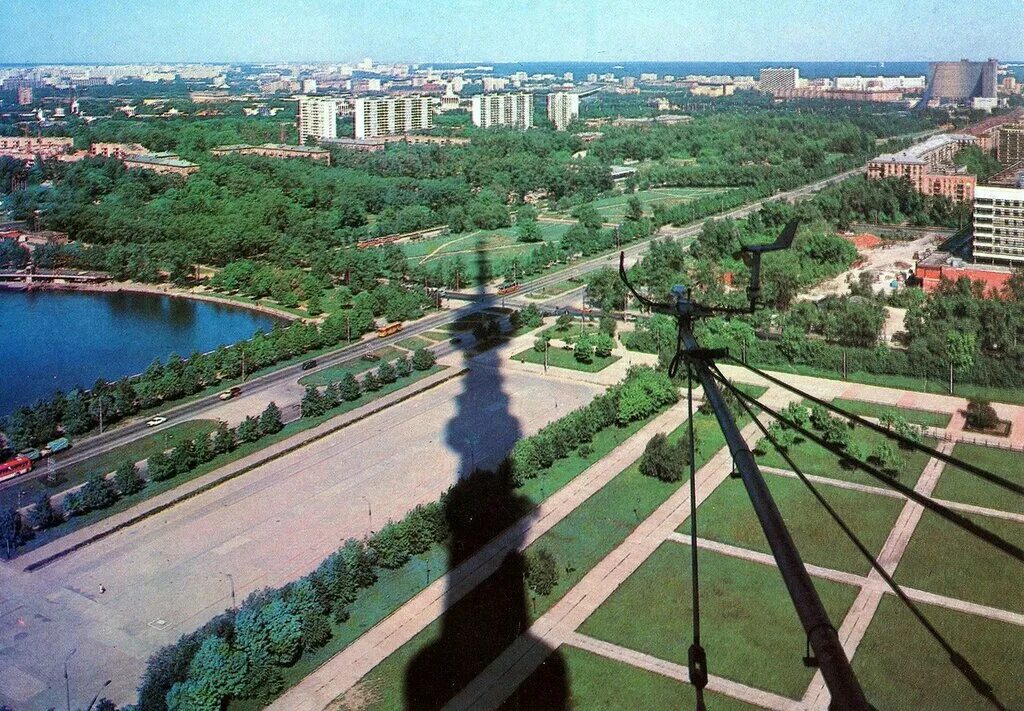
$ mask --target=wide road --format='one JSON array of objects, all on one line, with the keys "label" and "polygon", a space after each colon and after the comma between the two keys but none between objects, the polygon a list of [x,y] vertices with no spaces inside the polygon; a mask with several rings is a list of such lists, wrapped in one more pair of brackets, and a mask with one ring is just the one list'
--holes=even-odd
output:
[{"label": "wide road", "polygon": [[[405,338],[432,330],[468,315],[502,303],[502,297],[490,294],[476,296],[474,301],[452,309],[428,315],[397,334],[386,338],[367,337],[362,341],[317,357],[318,367],[313,371],[303,371],[300,364],[291,365],[251,379],[243,385],[244,395],[263,395],[290,383],[294,383],[303,375],[357,359],[383,346],[392,345]],[[59,466],[73,464],[171,426],[186,419],[205,418],[216,419],[217,411],[226,404],[214,394],[161,411],[169,422],[154,428],[147,427],[144,420],[129,422],[108,432],[76,442],[71,451],[55,460]],[[617,266],[618,252],[576,262],[568,267],[524,283],[517,295],[528,293],[558,284],[570,276],[579,276],[599,269]],[[860,167],[815,182],[811,184],[733,209],[715,216],[719,219],[738,219],[757,211],[768,201],[804,198],[826,187],[866,171],[866,167]],[[679,239],[696,236],[700,231],[703,221],[684,227],[664,227],[658,236]],[[627,259],[637,259],[649,246],[649,240],[624,247]],[[4,483],[0,488],[16,485],[19,480]],[[46,469],[40,466],[37,476],[45,475]],[[260,396],[259,401],[271,399]]]},{"label": "wide road", "polygon": [[470,372],[328,436],[29,574],[16,564],[0,566],[0,702],[22,711],[65,707],[63,660],[72,649],[79,649],[69,664],[73,708],[84,708],[106,679],[113,681],[102,693],[120,703],[134,702],[136,684],[150,655],[230,606],[258,588],[279,586],[306,574],[349,537],[360,537],[403,515],[416,504],[436,500],[446,488],[472,468],[494,466],[517,439],[591,400],[603,386],[501,367],[493,351],[470,362]]}]

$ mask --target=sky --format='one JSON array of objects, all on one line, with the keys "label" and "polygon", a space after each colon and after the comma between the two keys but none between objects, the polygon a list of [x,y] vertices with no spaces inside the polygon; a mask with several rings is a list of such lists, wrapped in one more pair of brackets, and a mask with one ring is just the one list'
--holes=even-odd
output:
[{"label": "sky", "polygon": [[1024,0],[365,0],[0,0],[0,63],[93,62],[206,62],[344,61],[367,56],[382,61],[423,62],[614,61],[888,61],[978,59],[1024,60]]}]

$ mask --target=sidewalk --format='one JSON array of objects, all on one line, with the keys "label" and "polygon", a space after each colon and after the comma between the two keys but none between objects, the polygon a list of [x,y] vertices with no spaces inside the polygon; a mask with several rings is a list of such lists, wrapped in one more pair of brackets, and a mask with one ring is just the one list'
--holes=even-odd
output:
[{"label": "sidewalk", "polygon": [[283,711],[319,711],[347,691],[378,664],[444,613],[447,607],[455,603],[491,574],[505,558],[513,541],[519,541],[522,550],[554,526],[641,456],[648,441],[654,434],[673,430],[686,420],[686,409],[676,406],[656,418],[541,504],[537,510],[523,518],[445,576],[435,582],[280,697],[268,708]]}]

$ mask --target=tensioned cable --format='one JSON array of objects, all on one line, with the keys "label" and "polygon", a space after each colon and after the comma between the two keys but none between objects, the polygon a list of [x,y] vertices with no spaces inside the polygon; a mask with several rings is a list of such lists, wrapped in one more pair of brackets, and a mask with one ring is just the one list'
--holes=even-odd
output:
[{"label": "tensioned cable", "polygon": [[878,574],[882,577],[889,587],[949,656],[951,662],[979,694],[983,696],[999,709],[1005,708],[995,696],[993,688],[980,674],[969,661],[953,648],[881,565],[843,519],[802,471],[796,463],[753,412],[750,402],[759,408],[763,407],[756,399],[741,391],[724,377],[718,369],[713,367],[715,377],[734,393],[745,410],[758,427],[764,436],[787,463],[791,469]]},{"label": "tensioned cable", "polygon": [[1024,562],[1024,550],[993,532],[979,525],[950,509],[892,478],[887,476],[871,464],[853,458],[834,445],[827,442],[822,438],[769,406],[759,402],[758,406],[774,418],[782,422],[802,435],[837,456],[852,462],[863,471],[885,485],[895,490],[962,529],[1006,553],[1018,561]]},{"label": "tensioned cable", "polygon": [[696,689],[696,706],[698,711],[703,711],[705,707],[703,691],[708,681],[708,676],[705,651],[701,644],[699,575],[697,539],[697,521],[695,443],[693,401],[693,375],[691,363],[687,362],[688,443],[689,467],[691,554],[692,609],[693,641],[688,651],[688,666],[690,681]]},{"label": "tensioned cable", "polygon": [[918,450],[992,483],[1016,494],[1024,495],[1024,485],[1012,481],[949,454],[944,453],[912,439],[908,438],[858,415],[848,412],[829,402],[808,393],[756,367],[741,361],[730,354],[726,356],[733,363],[744,368],[776,385],[784,388],[851,421],[874,430],[909,447]]}]

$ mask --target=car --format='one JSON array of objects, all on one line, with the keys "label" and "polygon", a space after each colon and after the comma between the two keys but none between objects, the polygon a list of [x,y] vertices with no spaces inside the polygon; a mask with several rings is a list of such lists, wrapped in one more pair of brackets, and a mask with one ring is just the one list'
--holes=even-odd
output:
[{"label": "car", "polygon": [[367,353],[361,356],[362,360],[367,361],[374,362],[380,360],[379,356],[373,353]]},{"label": "car", "polygon": [[220,400],[225,401],[241,395],[241,387],[235,386],[226,391],[222,392],[218,396]]},{"label": "car", "polygon": [[302,363],[301,368],[304,371],[311,370],[317,366],[317,359],[311,359]]},{"label": "car", "polygon": [[168,418],[164,416],[155,416],[147,421],[146,425],[150,427],[154,427],[162,424],[166,422]]},{"label": "car", "polygon": [[33,448],[27,448],[17,452],[18,456],[27,457],[30,461],[34,462],[40,459],[42,455],[39,449]]}]

